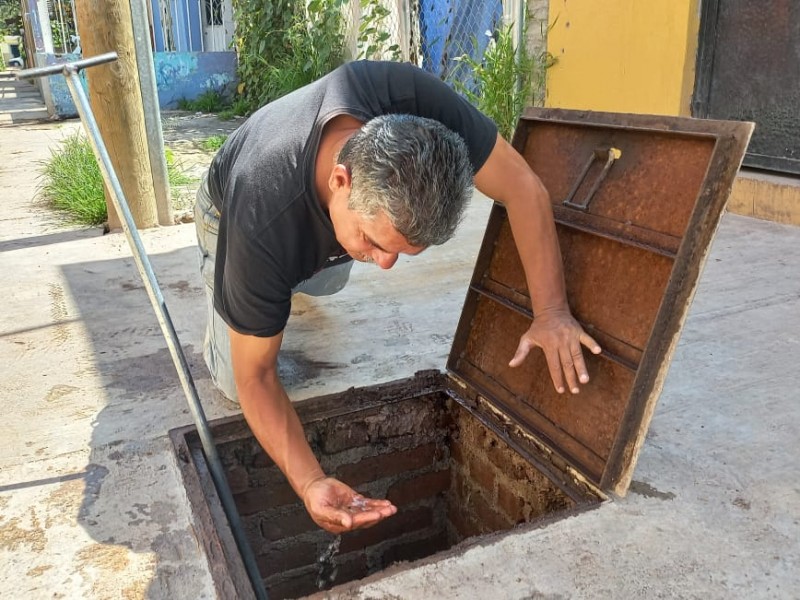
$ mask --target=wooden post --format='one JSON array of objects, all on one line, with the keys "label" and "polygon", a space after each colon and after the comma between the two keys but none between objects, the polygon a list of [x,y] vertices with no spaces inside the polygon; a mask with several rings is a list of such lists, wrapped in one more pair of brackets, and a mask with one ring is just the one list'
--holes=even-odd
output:
[{"label": "wooden post", "polygon": [[[143,105],[137,66],[130,5],[129,0],[76,0],[77,20],[84,58],[111,51],[117,52],[119,59],[113,63],[94,67],[86,73],[92,110],[136,225],[140,229],[158,226],[158,218],[146,134]],[[109,229],[113,230],[121,228],[121,223],[110,201],[106,190]]]}]

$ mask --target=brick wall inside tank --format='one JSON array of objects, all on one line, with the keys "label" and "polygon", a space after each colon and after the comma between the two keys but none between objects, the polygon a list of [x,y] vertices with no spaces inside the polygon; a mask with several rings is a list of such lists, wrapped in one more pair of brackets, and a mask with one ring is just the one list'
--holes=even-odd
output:
[{"label": "brick wall inside tank", "polygon": [[361,578],[399,560],[414,560],[449,547],[444,496],[450,486],[449,455],[446,444],[449,432],[444,414],[444,394],[431,394],[349,414],[305,422],[307,437],[326,472],[340,479],[368,496],[390,498],[398,507],[398,514],[374,527],[343,535],[335,558],[336,574],[332,575],[331,565],[319,560],[336,537],[315,526],[284,477],[252,437],[220,444],[219,450],[241,516],[271,598],[295,597],[317,591],[320,574],[330,585]]},{"label": "brick wall inside tank", "polygon": [[337,477],[368,496],[390,499],[399,509],[397,514],[374,527],[342,535],[334,561],[323,558],[336,537],[315,526],[289,484],[251,435],[219,442],[219,450],[246,532],[272,600],[308,595],[319,590],[318,581],[323,580],[324,588],[367,576],[399,561],[420,559],[446,549],[468,537],[501,531],[575,505],[562,491],[467,410],[442,392],[422,395],[348,413],[346,406],[332,414],[305,421],[306,435],[327,474]]},{"label": "brick wall inside tank", "polygon": [[465,409],[450,399],[449,414],[454,423],[452,437],[449,444],[452,475],[450,493],[454,499],[448,505],[448,519],[451,525],[451,537],[457,541],[474,536],[511,528],[517,524],[526,523],[562,510],[574,508],[575,503],[544,475]]}]

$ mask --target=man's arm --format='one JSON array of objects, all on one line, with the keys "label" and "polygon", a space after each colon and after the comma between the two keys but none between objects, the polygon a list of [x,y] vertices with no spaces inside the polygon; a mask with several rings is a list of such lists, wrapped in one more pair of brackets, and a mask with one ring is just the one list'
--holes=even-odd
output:
[{"label": "man's arm", "polygon": [[259,443],[285,475],[293,489],[303,501],[312,519],[321,527],[333,533],[371,526],[396,512],[396,508],[387,500],[366,499],[340,481],[326,476],[308,444],[302,425],[279,379],[277,369],[277,357],[283,334],[265,338],[240,334],[229,328],[232,362],[239,400],[245,418]]},{"label": "man's arm", "polygon": [[601,351],[600,347],[580,326],[572,316],[567,302],[562,262],[548,193],[541,181],[517,152],[499,134],[495,146],[486,162],[475,176],[476,187],[484,194],[505,205],[514,238],[524,269],[531,297],[534,319],[530,328],[522,336],[517,350],[510,363],[512,367],[520,365],[534,346],[541,347],[544,352],[552,380],[557,391],[563,394],[564,382],[573,393],[579,393],[578,382],[587,383],[589,378],[581,350],[581,343],[597,355]]}]

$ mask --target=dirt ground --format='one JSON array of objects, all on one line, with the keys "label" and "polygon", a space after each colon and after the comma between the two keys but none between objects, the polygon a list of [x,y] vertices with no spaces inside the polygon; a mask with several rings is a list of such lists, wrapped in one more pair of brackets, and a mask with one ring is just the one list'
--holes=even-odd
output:
[{"label": "dirt ground", "polygon": [[191,178],[191,182],[171,189],[172,204],[175,214],[176,222],[190,222],[192,218],[192,208],[197,184],[216,153],[203,148],[203,142],[213,136],[228,135],[244,122],[244,118],[235,118],[231,120],[221,120],[214,114],[190,113],[179,111],[164,111],[162,115],[162,127],[165,146],[174,153],[177,167]]}]

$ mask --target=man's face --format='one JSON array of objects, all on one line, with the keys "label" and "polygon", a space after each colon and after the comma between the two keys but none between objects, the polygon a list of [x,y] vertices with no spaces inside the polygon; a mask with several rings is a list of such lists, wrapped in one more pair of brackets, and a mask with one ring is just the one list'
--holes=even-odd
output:
[{"label": "man's face", "polygon": [[348,208],[346,198],[344,202],[331,205],[330,215],[336,234],[337,239],[347,253],[356,260],[363,262],[372,262],[384,269],[389,269],[395,264],[400,254],[416,255],[423,251],[423,247],[413,246],[392,226],[387,216],[382,212],[370,218]]}]

